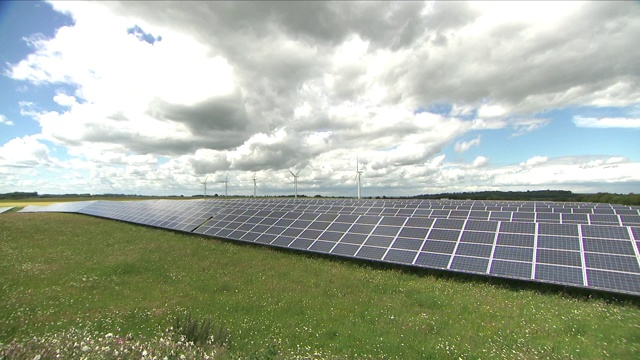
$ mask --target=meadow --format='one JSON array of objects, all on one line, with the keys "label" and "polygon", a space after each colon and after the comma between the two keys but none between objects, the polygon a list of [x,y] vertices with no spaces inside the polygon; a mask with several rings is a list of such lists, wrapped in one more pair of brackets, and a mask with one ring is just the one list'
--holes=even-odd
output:
[{"label": "meadow", "polygon": [[[157,358],[276,359],[350,359],[354,358],[443,359],[523,359],[538,358],[623,359],[640,358],[640,303],[639,298],[567,289],[551,286],[403,268],[229,242],[75,214],[39,213],[0,213],[0,358],[46,358],[61,354],[69,358]],[[211,319],[212,329],[209,341],[195,344],[177,332],[175,320],[188,313],[195,319]]]}]

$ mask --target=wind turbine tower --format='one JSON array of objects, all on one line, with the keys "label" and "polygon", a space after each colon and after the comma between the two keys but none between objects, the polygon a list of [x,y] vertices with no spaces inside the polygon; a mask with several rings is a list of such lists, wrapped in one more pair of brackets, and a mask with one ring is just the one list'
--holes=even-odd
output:
[{"label": "wind turbine tower", "polygon": [[228,195],[228,182],[229,176],[227,173],[225,180],[224,179],[225,187],[225,197],[229,196]]},{"label": "wind turbine tower", "polygon": [[253,184],[254,182],[253,196],[254,198],[257,197],[257,193],[256,174],[254,171]]},{"label": "wind turbine tower", "polygon": [[300,171],[299,169],[295,174],[290,170],[289,171],[294,178],[294,191],[295,193],[294,198],[297,199],[297,181],[298,175]]},{"label": "wind turbine tower", "polygon": [[361,199],[361,177],[362,171],[359,170],[359,162],[357,157],[356,162],[356,173],[357,191],[357,198],[360,199]]},{"label": "wind turbine tower", "polygon": [[207,182],[208,176],[206,176],[204,181],[200,183],[203,184],[204,188],[204,199],[206,199],[207,193]]}]

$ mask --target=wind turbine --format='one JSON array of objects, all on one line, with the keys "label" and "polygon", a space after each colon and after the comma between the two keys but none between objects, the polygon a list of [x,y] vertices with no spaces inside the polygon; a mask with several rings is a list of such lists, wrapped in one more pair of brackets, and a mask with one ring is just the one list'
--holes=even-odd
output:
[{"label": "wind turbine", "polygon": [[301,170],[299,170],[294,174],[290,169],[289,171],[294,178],[294,189],[295,193],[294,197],[297,199],[297,179],[298,175]]},{"label": "wind turbine", "polygon": [[207,182],[208,176],[206,176],[204,181],[200,183],[204,185],[204,197],[206,200],[207,192]]},{"label": "wind turbine", "polygon": [[357,198],[360,199],[361,199],[361,177],[362,171],[359,170],[359,165],[358,156],[356,159],[356,172],[357,190]]},{"label": "wind turbine", "polygon": [[256,174],[254,171],[253,184],[254,182],[254,187],[253,191],[254,189],[253,196],[254,198],[257,197],[257,193]]},{"label": "wind turbine", "polygon": [[228,182],[229,176],[227,173],[225,180],[223,181],[225,184],[225,197],[229,196],[228,195]]}]

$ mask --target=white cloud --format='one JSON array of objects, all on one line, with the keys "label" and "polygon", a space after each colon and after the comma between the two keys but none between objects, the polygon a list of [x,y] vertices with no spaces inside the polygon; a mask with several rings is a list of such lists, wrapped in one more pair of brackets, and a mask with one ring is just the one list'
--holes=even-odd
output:
[{"label": "white cloud", "polygon": [[74,96],[70,96],[62,93],[57,93],[53,98],[54,102],[62,106],[70,107],[76,104],[77,104],[76,98]]},{"label": "white cloud", "polygon": [[471,148],[472,146],[476,146],[480,144],[480,136],[479,136],[474,139],[469,141],[464,141],[456,142],[454,148],[455,152],[461,153],[465,152]]},{"label": "white cloud", "polygon": [[616,166],[583,166],[583,160],[578,158],[555,158],[521,172],[506,172],[501,169],[496,172],[495,181],[497,186],[518,186],[530,189],[537,186],[538,188],[569,189],[578,192],[616,192],[614,189],[623,187],[625,183],[630,185],[629,191],[640,182],[640,163],[624,162],[618,162]]},{"label": "white cloud", "polygon": [[[216,105],[218,110],[222,107],[230,108],[234,99],[227,98],[235,89],[231,66],[222,56],[212,55],[209,47],[196,41],[192,38],[165,28],[161,29],[164,39],[152,45],[139,40],[135,36],[127,34],[127,28],[133,25],[130,19],[114,16],[108,12],[87,4],[78,4],[77,23],[72,27],[62,27],[52,40],[40,39],[36,41],[37,51],[13,67],[11,74],[15,79],[28,80],[35,83],[49,82],[54,83],[61,82],[77,86],[75,97],[59,93],[54,97],[54,101],[71,109],[61,114],[54,112],[35,112],[35,118],[40,121],[44,134],[62,144],[73,146],[83,143],[100,142],[120,143],[126,146],[141,140],[154,145],[159,153],[166,153],[162,145],[187,147],[191,138],[207,134],[194,131],[198,124],[190,123],[194,117],[176,121],[166,116],[180,117],[167,112],[173,106],[187,106],[193,108],[211,103],[211,99],[223,99],[225,105]],[[220,134],[226,138],[239,137],[234,134]],[[219,121],[230,121],[236,114],[229,113],[230,117]],[[77,96],[84,100],[80,105],[76,100]],[[165,104],[164,108],[158,109],[158,104]]]},{"label": "white cloud", "polygon": [[475,158],[472,164],[472,166],[478,168],[483,167],[488,164],[488,158],[487,158],[483,156],[479,156]]},{"label": "white cloud", "polygon": [[437,156],[428,163],[427,166],[428,168],[433,169],[440,167],[444,164],[444,161],[446,156],[443,154]]},{"label": "white cloud", "polygon": [[336,65],[340,66],[356,64],[362,61],[363,56],[366,54],[369,46],[369,41],[363,41],[357,34],[350,39],[346,41],[337,48],[333,56],[333,60]]},{"label": "white cloud", "polygon": [[52,161],[49,156],[50,152],[48,147],[44,144],[38,141],[37,136],[24,136],[24,137],[12,139],[0,147],[0,166],[13,167],[18,167],[45,166],[50,165]]},{"label": "white cloud", "polygon": [[0,124],[9,125],[9,126],[14,125],[13,121],[4,116],[5,115],[0,114]]},{"label": "white cloud", "polygon": [[477,113],[480,118],[492,118],[499,117],[503,116],[509,112],[509,110],[500,105],[495,104],[497,105],[483,105],[478,109]]},{"label": "white cloud", "polygon": [[589,117],[575,116],[573,119],[574,124],[579,127],[594,128],[640,128],[640,118],[599,118]]},{"label": "white cloud", "polygon": [[520,166],[531,167],[535,167],[542,164],[546,163],[548,161],[548,157],[546,156],[535,156],[531,158],[530,158],[525,162],[520,163]]}]

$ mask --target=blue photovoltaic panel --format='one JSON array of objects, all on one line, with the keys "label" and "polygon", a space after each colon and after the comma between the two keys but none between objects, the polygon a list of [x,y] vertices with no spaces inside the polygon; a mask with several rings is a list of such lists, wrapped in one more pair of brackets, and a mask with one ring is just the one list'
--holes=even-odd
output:
[{"label": "blue photovoltaic panel", "polygon": [[40,207],[27,207],[21,212],[72,212],[226,239],[313,252],[421,267],[589,288],[614,292],[640,295],[640,215],[637,208],[619,205],[583,203],[429,200],[406,199],[402,200],[304,199],[264,199],[105,201],[63,203]]}]

